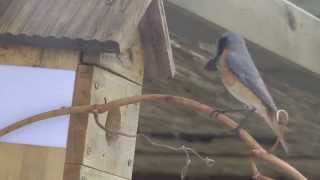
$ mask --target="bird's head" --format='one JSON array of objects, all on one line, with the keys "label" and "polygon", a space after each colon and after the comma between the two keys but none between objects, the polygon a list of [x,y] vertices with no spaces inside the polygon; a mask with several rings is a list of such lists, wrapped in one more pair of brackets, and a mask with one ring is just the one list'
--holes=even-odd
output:
[{"label": "bird's head", "polygon": [[217,41],[217,46],[216,55],[212,60],[211,58],[207,64],[206,63],[205,69],[209,71],[213,71],[217,69],[216,66],[220,56],[221,56],[224,50],[227,49],[235,50],[239,48],[242,48],[245,42],[241,35],[237,34],[238,33],[226,32],[228,33],[224,33]]}]

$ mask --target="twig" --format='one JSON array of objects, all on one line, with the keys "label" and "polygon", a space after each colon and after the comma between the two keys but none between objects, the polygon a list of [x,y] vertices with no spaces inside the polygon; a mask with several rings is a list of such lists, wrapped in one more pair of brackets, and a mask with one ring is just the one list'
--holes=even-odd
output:
[{"label": "twig", "polygon": [[151,138],[146,135],[142,133],[138,133],[137,135],[132,135],[118,131],[113,130],[109,128],[105,127],[101,124],[99,120],[98,113],[94,113],[93,112],[95,121],[98,126],[99,127],[107,133],[112,133],[118,135],[119,135],[130,138],[143,137],[149,143],[154,146],[155,146],[167,149],[174,151],[182,151],[185,153],[186,157],[186,161],[185,165],[181,170],[180,174],[181,178],[181,180],[184,180],[188,172],[189,167],[191,163],[190,152],[193,154],[202,161],[209,167],[211,167],[213,166],[215,161],[214,160],[207,157],[202,157],[198,152],[191,148],[184,145],[183,145],[179,147],[175,147],[164,144],[157,143],[152,140],[151,139]]},{"label": "twig", "polygon": [[[182,106],[187,107],[195,111],[209,114],[217,109],[193,100],[181,97],[168,95],[155,94],[151,94],[147,95],[128,97],[112,101],[106,104],[100,104],[80,106],[71,107],[59,109],[43,113],[24,119],[13,124],[5,128],[0,131],[0,137],[16,129],[31,123],[46,119],[53,117],[69,114],[84,113],[90,113],[94,112],[101,113],[105,112],[117,107],[138,103],[144,101],[161,101],[174,104],[178,106]],[[303,176],[300,172],[284,161],[270,153],[264,150],[262,146],[258,144],[252,136],[246,131],[243,129],[239,129],[239,135],[240,139],[247,145],[250,150],[258,150],[260,153],[252,153],[255,157],[266,161],[279,168],[284,172],[291,176],[293,179],[302,180],[306,180],[307,178]],[[228,128],[235,129],[239,125],[224,114],[218,114],[216,120],[221,123]]]},{"label": "twig", "polygon": [[163,144],[157,143],[153,141],[147,136],[145,134],[139,133],[138,136],[144,137],[151,145],[155,146],[160,147],[174,151],[182,151],[185,153],[186,157],[186,161],[185,166],[182,167],[180,175],[181,176],[181,180],[184,180],[188,172],[189,168],[190,165],[192,161],[190,157],[190,153],[194,154],[195,156],[205,163],[208,167],[212,167],[213,166],[215,162],[214,160],[207,157],[203,157],[197,152],[193,149],[184,145],[183,145],[179,147],[175,147]]}]

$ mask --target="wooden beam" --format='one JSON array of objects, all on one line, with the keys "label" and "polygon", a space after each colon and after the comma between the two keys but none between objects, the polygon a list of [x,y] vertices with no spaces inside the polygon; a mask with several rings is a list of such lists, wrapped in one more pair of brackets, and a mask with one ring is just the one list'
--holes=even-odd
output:
[{"label": "wooden beam", "polygon": [[0,170],[0,179],[11,180],[62,180],[64,162],[65,154],[65,149],[61,148],[43,147],[28,145],[11,144],[5,143],[0,143],[0,161],[2,164]]},{"label": "wooden beam", "polygon": [[169,33],[166,18],[163,2],[162,0],[153,0],[148,9],[141,22],[139,27],[141,36],[143,40],[144,52],[147,60],[145,63],[145,73],[147,79],[159,79],[172,78],[175,73],[175,66],[173,58],[171,45]]},{"label": "wooden beam", "polygon": [[[105,132],[99,128],[95,122],[92,114],[79,114],[77,115],[71,115],[66,156],[66,168],[64,174],[64,180],[79,180],[79,177],[90,172],[95,178],[100,179],[104,177],[110,177],[110,179],[117,179],[122,178],[127,179],[131,179],[132,172],[136,138],[130,138],[122,136],[106,136]],[[115,59],[116,57],[103,56],[102,64],[84,65],[80,65],[77,71],[74,100],[74,105],[82,105],[89,104],[104,103],[104,99],[110,101],[118,98],[137,95],[141,94],[142,88],[137,82],[142,83],[143,75],[143,63],[136,62],[143,62],[144,58],[141,55],[142,48],[134,45],[139,44],[140,39],[136,37],[136,41],[130,49],[134,49],[130,55],[132,66],[126,66]],[[112,114],[112,112],[99,115],[102,124],[108,124],[122,132],[129,134],[136,134],[138,124],[139,108],[139,104],[135,104],[124,107]],[[98,54],[92,54],[88,55],[84,54],[84,57],[102,57]],[[101,60],[96,58],[95,60]]]},{"label": "wooden beam", "polygon": [[27,66],[38,67],[61,69],[75,70],[79,62],[80,56],[78,51],[59,49],[46,49],[30,47],[26,46],[4,45],[0,45],[0,64],[5,65]]},{"label": "wooden beam", "polygon": [[[113,174],[127,179],[131,179],[132,168],[133,168],[132,164],[134,156],[135,146],[135,138],[129,138],[120,136],[114,141],[109,141],[106,139],[105,132],[103,131],[96,125],[92,114],[80,114],[78,115],[71,115],[67,148],[66,163],[67,164],[90,167],[106,173]],[[90,66],[80,66],[77,73],[75,101],[74,105],[79,105],[100,103],[104,103],[104,97],[109,101],[114,99],[141,94],[141,87],[131,82],[98,67]],[[121,108],[121,114],[120,131],[130,134],[135,134],[137,129],[138,121],[139,105],[130,105],[125,107]],[[103,124],[105,123],[106,119],[109,115],[103,114],[101,118]],[[69,180],[69,172],[65,171],[64,179]]]},{"label": "wooden beam", "polygon": [[[320,54],[319,50],[320,46],[320,34],[318,30],[320,27],[320,20],[314,16],[298,7],[286,0],[262,0],[258,1],[252,0],[245,0],[241,1],[227,0],[222,1],[218,0],[204,0],[199,3],[197,1],[189,0],[169,0],[169,1],[190,11],[206,19],[211,22],[231,31],[238,32],[244,35],[249,40],[267,49],[276,54],[285,58],[289,61],[299,65],[311,71],[320,74],[320,63],[319,58]],[[211,41],[215,41],[214,36]],[[201,33],[201,31],[193,33]]]}]

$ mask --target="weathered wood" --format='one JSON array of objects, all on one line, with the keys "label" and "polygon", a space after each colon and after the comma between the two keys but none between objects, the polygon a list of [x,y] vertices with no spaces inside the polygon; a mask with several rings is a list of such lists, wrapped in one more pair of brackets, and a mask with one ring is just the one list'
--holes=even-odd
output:
[{"label": "weathered wood", "polygon": [[93,53],[85,53],[82,59],[84,63],[99,66],[113,72],[125,77],[139,84],[142,84],[144,72],[144,56],[141,43],[140,41],[140,37],[137,31],[133,35],[133,41],[130,48],[125,51],[121,52],[121,54],[117,55],[113,53],[99,53],[101,54]]},{"label": "weathered wood", "polygon": [[[65,167],[65,172],[64,179],[71,180],[77,179],[82,180],[108,180],[128,180],[111,174],[87,167],[83,166],[70,164],[66,164]],[[79,172],[81,173],[76,173]]]},{"label": "weathered wood", "polygon": [[[41,43],[48,45],[46,41],[40,38],[50,39],[51,37],[54,45],[60,41],[66,40],[66,43],[78,49],[79,44],[79,40],[83,40],[83,45],[79,47],[82,51],[86,47],[90,48],[90,42],[98,46],[108,46],[104,42],[111,40],[120,43],[121,50],[125,50],[129,46],[132,35],[137,28],[140,21],[151,1],[152,0],[141,0],[137,1],[125,0],[115,0],[109,1],[93,0],[89,1],[83,0],[76,1],[62,0],[55,1],[47,0],[40,1],[36,0],[13,0],[9,3],[5,2],[3,7],[1,7],[0,18],[0,37],[11,35],[18,36],[20,41],[31,44],[33,40],[37,44]],[[16,41],[10,37],[7,41]]]},{"label": "weathered wood", "polygon": [[36,146],[0,143],[0,161],[2,164],[0,170],[0,179],[7,180],[62,180],[64,162],[65,154],[65,150],[62,148],[42,147]]},{"label": "weathered wood", "polygon": [[[293,64],[257,45],[247,41],[251,53],[256,64],[279,107],[287,109],[290,117],[289,128],[285,135],[290,147],[290,154],[286,157],[281,150],[274,152],[286,159],[311,179],[319,179],[319,173],[313,168],[318,166],[320,145],[318,140],[319,134],[319,121],[320,87],[313,84],[319,81],[319,76]],[[203,67],[216,48],[215,41],[225,30],[220,27],[210,23],[170,4],[167,7],[168,23],[174,43],[173,50],[177,71],[174,79],[166,81],[157,81],[144,84],[143,93],[167,93],[196,99],[207,104],[213,104],[222,109],[229,109],[242,107],[240,102],[236,101],[224,88],[217,73],[204,71]],[[179,145],[184,144],[197,150],[205,155],[209,155],[214,159],[219,160],[213,169],[206,169],[203,164],[194,161],[195,166],[191,166],[195,177],[219,175],[219,171],[214,171],[217,169],[226,174],[249,179],[249,172],[240,171],[250,165],[245,157],[246,151],[236,138],[232,138],[233,133],[223,128],[216,122],[209,120],[207,116],[170,106],[147,103],[143,103],[141,107],[139,131],[157,135],[151,137],[157,142],[172,145]],[[166,172],[180,176],[179,168],[173,169],[175,167],[181,167],[185,161],[183,155],[152,147],[147,143],[138,141],[135,164],[139,173],[157,172],[161,166],[161,173]],[[242,124],[265,148],[270,147],[274,139],[274,136],[260,117],[254,115]],[[259,165],[260,170],[270,172],[273,167]],[[243,118],[244,113],[230,114],[236,120]],[[194,27],[201,27],[201,33],[194,33]],[[272,174],[278,175],[276,170]]]},{"label": "weathered wood", "polygon": [[[79,163],[83,161],[83,157],[85,149],[84,147],[86,142],[86,135],[87,131],[86,131],[88,124],[88,116],[87,112],[82,114],[74,114],[70,115],[70,122],[69,126],[66,153],[66,163]],[[79,65],[76,75],[75,86],[73,101],[73,105],[85,105],[90,104],[90,99],[91,89],[93,82],[92,78],[93,74],[93,69],[85,65]]]},{"label": "weathered wood", "polygon": [[66,69],[75,70],[79,62],[80,56],[78,51],[58,49],[47,49],[35,48],[26,46],[4,45],[0,45],[0,64],[5,65],[29,66],[38,67],[42,67],[60,69]]},{"label": "weathered wood", "polygon": [[[66,157],[66,165],[78,165],[81,171],[71,173],[73,177],[77,177],[83,173],[83,166],[103,172],[127,179],[131,179],[135,146],[135,138],[131,138],[120,136],[111,140],[106,137],[105,132],[100,129],[95,122],[92,115],[81,114],[77,115],[72,115],[70,123]],[[141,86],[126,79],[118,75],[96,66],[86,65],[81,65],[78,70],[75,89],[74,104],[77,105],[104,103],[104,98],[108,101],[119,98],[141,94]],[[119,131],[131,134],[136,134],[138,124],[139,104],[126,106],[121,108],[121,122],[117,122],[120,126]],[[98,116],[104,125],[109,114],[102,114]],[[135,52],[132,55],[134,62],[136,62],[136,58],[144,59]],[[69,180],[70,174],[69,170],[65,170],[64,179]],[[143,69],[143,64],[137,64],[141,66],[131,70]],[[143,71],[138,78],[142,80]],[[136,48],[140,51],[142,48]],[[133,77],[129,75],[128,79]],[[112,62],[109,66],[112,67]]]},{"label": "weathered wood", "polygon": [[262,1],[248,0],[242,1],[226,0],[222,1],[218,0],[204,0],[200,3],[192,0],[171,0],[169,1],[184,8],[200,16],[213,23],[231,31],[241,33],[249,40],[276,54],[285,58],[289,61],[302,66],[311,71],[319,74],[320,72],[319,52],[320,44],[320,34],[318,29],[320,28],[320,20],[316,17],[308,13],[285,0],[260,0]]},{"label": "weathered wood", "polygon": [[143,41],[144,51],[147,61],[145,63],[145,78],[150,79],[161,79],[172,78],[175,73],[175,66],[173,58],[171,44],[169,34],[163,2],[162,0],[153,0],[148,9],[146,13],[142,19],[139,27],[141,36]]},{"label": "weathered wood", "polygon": [[[201,161],[192,156],[192,163],[187,174],[192,177],[213,176],[218,176],[227,175],[241,177],[246,177],[246,179],[250,179],[252,176],[247,156],[235,156],[227,155],[223,156],[215,155],[209,155],[209,158],[215,159],[215,165],[211,168],[208,167]],[[146,174],[158,173],[172,175],[180,175],[182,166],[184,167],[186,160],[184,153],[176,154],[178,153],[148,153],[136,152],[136,157],[135,172],[141,174],[141,173]],[[294,164],[296,168],[300,170],[304,174],[311,179],[317,179],[320,177],[320,173],[318,170],[320,163],[319,159],[309,159],[287,158],[286,161],[291,164]],[[261,172],[276,179],[293,179],[279,174],[278,170],[265,163],[258,162],[258,166]]]}]

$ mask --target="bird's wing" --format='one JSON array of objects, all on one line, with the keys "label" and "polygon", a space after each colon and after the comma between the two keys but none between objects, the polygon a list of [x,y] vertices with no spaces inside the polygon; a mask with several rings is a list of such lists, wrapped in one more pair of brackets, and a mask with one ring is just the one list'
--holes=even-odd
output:
[{"label": "bird's wing", "polygon": [[227,62],[231,70],[242,83],[247,87],[253,91],[256,96],[261,99],[262,103],[266,105],[271,110],[275,110],[277,109],[273,100],[262,79],[257,69],[250,56],[248,55],[239,54],[235,52],[229,52],[227,58]]}]

